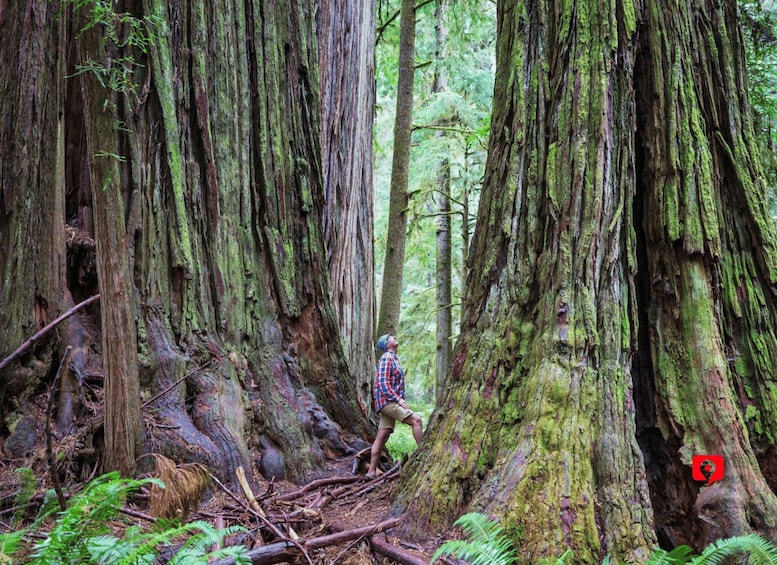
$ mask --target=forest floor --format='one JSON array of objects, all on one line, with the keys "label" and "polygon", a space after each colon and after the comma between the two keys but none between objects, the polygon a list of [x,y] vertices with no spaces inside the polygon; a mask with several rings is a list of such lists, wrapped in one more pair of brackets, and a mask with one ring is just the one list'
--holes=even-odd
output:
[{"label": "forest floor", "polygon": [[[228,543],[243,545],[251,550],[252,563],[302,563],[334,565],[390,564],[415,565],[428,564],[434,551],[447,539],[441,535],[412,541],[400,538],[402,517],[391,517],[391,508],[397,480],[401,472],[400,464],[371,480],[362,474],[354,474],[355,456],[330,462],[328,475],[303,486],[283,481],[254,480],[257,492],[231,489],[215,480],[189,514],[186,521],[203,520],[219,528],[234,525],[246,527],[247,533],[234,535]],[[0,460],[0,532],[13,530],[12,517],[19,514],[15,500],[20,487],[20,477],[15,471],[21,461]],[[112,527],[114,535],[122,538],[122,529],[132,524],[150,529],[154,522],[151,499],[154,494],[142,490],[120,510],[121,518]],[[45,488],[41,487],[31,499],[22,527],[28,526],[40,506]],[[40,485],[51,485],[39,456],[37,469],[33,468]],[[76,484],[65,487],[68,492],[77,490],[81,485]],[[37,533],[38,540],[46,533],[42,527]],[[255,505],[249,504],[252,493],[255,497]],[[226,565],[232,561],[221,560],[218,565]],[[441,564],[453,562],[440,559]],[[376,525],[380,533],[373,532]]]}]

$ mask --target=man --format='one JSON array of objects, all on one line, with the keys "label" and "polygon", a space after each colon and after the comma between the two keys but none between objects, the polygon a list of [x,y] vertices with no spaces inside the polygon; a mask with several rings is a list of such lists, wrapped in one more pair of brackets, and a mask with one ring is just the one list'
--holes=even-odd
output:
[{"label": "man", "polygon": [[405,399],[405,388],[404,375],[397,356],[398,341],[395,335],[385,334],[378,339],[377,347],[383,353],[379,360],[376,372],[374,391],[374,406],[380,417],[379,428],[371,449],[371,457],[367,477],[372,478],[376,477],[378,463],[385,444],[393,431],[396,420],[411,426],[415,442],[419,445],[423,437],[421,416],[411,411]]}]

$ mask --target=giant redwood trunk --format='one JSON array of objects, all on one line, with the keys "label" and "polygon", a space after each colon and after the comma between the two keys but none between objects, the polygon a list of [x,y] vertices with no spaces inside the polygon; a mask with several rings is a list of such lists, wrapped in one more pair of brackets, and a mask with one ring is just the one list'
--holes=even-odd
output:
[{"label": "giant redwood trunk", "polygon": [[371,386],[374,376],[375,297],[374,282],[372,131],[375,96],[375,3],[356,0],[321,0],[318,4],[317,31],[322,97],[322,166],[325,192],[324,233],[327,244],[333,303],[350,368],[355,380],[360,406],[365,413],[370,413],[372,406]]},{"label": "giant redwood trunk", "polygon": [[[495,99],[488,161],[472,249],[462,334],[455,350],[450,385],[403,487],[400,504],[408,506],[420,528],[445,526],[465,510],[480,510],[500,518],[527,563],[572,548],[577,562],[594,563],[608,553],[618,560],[641,561],[652,546],[688,543],[700,547],[716,538],[754,531],[776,535],[774,399],[777,307],[774,235],[765,210],[765,196],[754,149],[734,2],[681,1],[671,2],[524,2],[504,0],[499,5]],[[708,485],[692,480],[691,458],[696,454],[722,454],[725,460],[725,479]]]},{"label": "giant redwood trunk", "polygon": [[[191,2],[147,0],[115,6],[151,23],[155,39],[147,52],[113,44],[102,64],[109,69],[125,56],[136,62],[133,90],[81,92],[74,78],[51,81],[58,60],[67,66],[58,76],[75,75],[86,36],[68,4],[51,2],[3,3],[0,10],[5,49],[24,64],[7,65],[1,73],[30,72],[2,82],[20,119],[4,126],[2,141],[14,150],[3,156],[4,199],[0,238],[7,243],[24,235],[25,222],[44,216],[47,225],[40,243],[15,242],[12,253],[2,252],[4,282],[25,272],[18,288],[3,284],[1,311],[14,308],[18,318],[3,318],[2,358],[40,323],[41,298],[49,302],[48,318],[62,311],[60,292],[79,300],[102,289],[102,273],[94,279],[94,247],[105,243],[96,216],[105,206],[89,173],[96,152],[116,146],[119,206],[110,207],[110,221],[123,222],[131,285],[122,296],[101,296],[101,300],[128,300],[133,307],[140,389],[142,436],[138,453],[156,451],[180,461],[201,461],[230,482],[237,467],[258,468],[264,475],[302,480],[318,475],[329,458],[341,456],[368,434],[368,423],[359,407],[331,303],[321,212],[324,203],[320,145],[320,106],[313,3],[305,1]],[[67,334],[52,334],[46,339],[50,352],[36,351],[0,375],[4,389],[38,365],[40,377],[49,372],[68,342]],[[49,41],[31,48],[20,31],[11,47],[6,40],[9,22],[34,21],[35,35]],[[104,107],[116,111],[117,122],[98,138],[92,96],[103,96]],[[90,310],[82,318],[89,352],[99,351],[100,317]],[[74,235],[66,286],[51,280],[64,261],[64,220]],[[31,128],[37,134],[33,150],[48,153],[29,163],[23,141]],[[32,97],[30,89],[52,84],[43,107]],[[101,433],[92,438],[100,448]]]}]

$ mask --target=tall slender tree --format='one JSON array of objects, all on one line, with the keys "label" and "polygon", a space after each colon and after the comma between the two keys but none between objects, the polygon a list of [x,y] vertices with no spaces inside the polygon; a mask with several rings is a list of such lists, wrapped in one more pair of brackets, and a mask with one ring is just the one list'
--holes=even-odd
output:
[{"label": "tall slender tree", "polygon": [[[100,307],[101,319],[100,323],[104,382],[104,404],[105,468],[118,470],[125,476],[133,476],[140,442],[140,394],[136,330],[134,314],[129,252],[123,199],[120,190],[120,160],[117,134],[119,93],[110,87],[110,81],[99,73],[112,73],[110,58],[117,48],[99,25],[92,25],[77,40],[78,60],[100,67],[80,74],[81,94],[84,104],[84,132],[86,153],[83,157],[91,192],[97,275],[103,300]],[[81,11],[75,20],[84,28],[90,25],[91,14]]]},{"label": "tall slender tree", "polygon": [[[425,445],[405,476],[398,505],[409,507],[412,526],[423,530],[448,524],[468,508],[500,515],[523,557],[531,562],[572,548],[579,563],[597,563],[604,554],[639,563],[654,543],[704,545],[716,538],[749,531],[777,535],[774,399],[777,307],[777,257],[750,120],[741,44],[734,1],[679,0],[668,2],[575,2],[500,0],[498,7],[497,73],[489,155],[470,260],[463,329],[455,350],[451,384],[426,436]],[[713,453],[725,457],[725,479],[706,485],[692,480],[693,455]]]},{"label": "tall slender tree", "polygon": [[[436,308],[437,312],[436,331],[436,362],[435,397],[439,399],[446,384],[451,361],[452,313],[452,265],[451,176],[449,159],[445,157],[438,164],[438,184],[435,197],[437,220],[436,243]],[[447,87],[447,80],[444,63],[444,55],[447,33],[445,19],[447,4],[445,0],[438,0],[435,4],[435,67],[433,93],[442,93]],[[438,131],[438,137],[445,137],[445,131]]]},{"label": "tall slender tree", "polygon": [[410,149],[412,130],[413,96],[415,73],[415,0],[402,0],[400,15],[399,61],[398,70],[395,123],[394,130],[394,145],[389,200],[389,216],[385,257],[384,261],[377,334],[397,331],[401,306],[402,286],[406,241]]}]

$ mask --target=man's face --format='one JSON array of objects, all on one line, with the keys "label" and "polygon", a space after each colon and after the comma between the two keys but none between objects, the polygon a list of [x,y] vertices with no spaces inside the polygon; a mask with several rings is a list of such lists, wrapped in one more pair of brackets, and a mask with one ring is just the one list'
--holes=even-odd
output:
[{"label": "man's face", "polygon": [[399,344],[398,340],[396,336],[390,334],[388,339],[387,342],[387,349],[396,348]]}]

